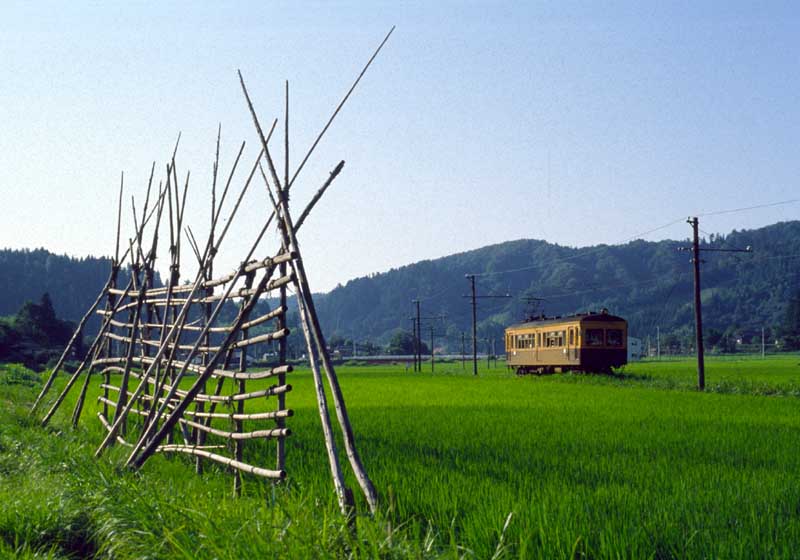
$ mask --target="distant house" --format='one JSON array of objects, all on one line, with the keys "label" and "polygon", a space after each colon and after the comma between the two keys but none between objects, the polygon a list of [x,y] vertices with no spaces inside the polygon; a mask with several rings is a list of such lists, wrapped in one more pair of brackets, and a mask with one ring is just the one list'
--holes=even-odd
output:
[{"label": "distant house", "polygon": [[643,355],[643,347],[641,339],[628,336],[627,358],[628,362],[635,361],[642,359]]}]

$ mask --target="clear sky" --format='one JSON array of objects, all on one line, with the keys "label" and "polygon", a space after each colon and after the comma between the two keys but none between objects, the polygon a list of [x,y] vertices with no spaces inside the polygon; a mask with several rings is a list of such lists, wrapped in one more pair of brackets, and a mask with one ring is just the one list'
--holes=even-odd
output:
[{"label": "clear sky", "polygon": [[[235,74],[240,67],[263,122],[282,115],[284,79],[291,83],[291,165],[295,167],[373,50],[393,24],[398,27],[293,187],[292,207],[298,212],[341,158],[347,165],[299,236],[314,291],[323,291],[360,275],[517,238],[538,238],[569,246],[615,243],[683,216],[800,198],[800,5],[795,2],[354,2],[332,3],[226,2],[136,2],[4,2],[0,22],[0,188],[4,208],[0,222],[0,247],[40,247],[77,256],[113,254],[114,211],[120,171],[125,171],[127,193],[142,198],[153,160],[161,174],[179,130],[178,172],[192,171],[186,220],[200,237],[207,230],[211,171],[218,122],[223,130],[221,174],[227,174],[242,139],[248,142],[234,185],[240,186],[259,148]],[[248,249],[270,206],[260,183],[253,190],[221,250],[218,270],[233,269]],[[703,231],[722,232],[800,218],[800,203],[702,218]],[[646,238],[686,238],[690,226],[679,222]],[[282,135],[272,145],[282,162]]]}]

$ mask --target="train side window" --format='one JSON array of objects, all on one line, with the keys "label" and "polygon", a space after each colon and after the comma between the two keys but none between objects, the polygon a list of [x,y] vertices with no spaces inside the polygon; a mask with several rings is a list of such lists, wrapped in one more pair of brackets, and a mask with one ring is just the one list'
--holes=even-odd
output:
[{"label": "train side window", "polygon": [[575,329],[571,328],[569,330],[569,344],[570,346],[574,345],[574,330]]},{"label": "train side window", "polygon": [[587,329],[585,338],[586,342],[586,346],[603,346],[604,342],[604,336],[603,329]]},{"label": "train side window", "polygon": [[542,333],[540,332],[538,333],[537,334],[537,346],[540,347],[542,346]]},{"label": "train side window", "polygon": [[606,342],[607,346],[616,347],[623,347],[623,333],[621,329],[608,329],[606,332]]}]

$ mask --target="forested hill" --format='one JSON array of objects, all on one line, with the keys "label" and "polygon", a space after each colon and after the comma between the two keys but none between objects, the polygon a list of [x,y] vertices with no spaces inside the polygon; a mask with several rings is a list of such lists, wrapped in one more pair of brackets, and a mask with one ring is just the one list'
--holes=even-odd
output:
[{"label": "forested hill", "polygon": [[[511,294],[510,299],[480,299],[478,304],[479,338],[497,337],[499,345],[505,325],[524,320],[527,311],[523,296],[544,298],[537,311],[552,315],[604,308],[628,318],[633,336],[654,335],[658,325],[663,336],[672,333],[687,340],[693,331],[692,270],[689,253],[678,251],[679,247],[689,245],[688,241],[634,241],[624,245],[570,248],[538,240],[516,240],[434,260],[424,261],[367,277],[355,279],[316,299],[324,328],[333,335],[359,340],[386,341],[396,329],[411,329],[412,299],[421,299],[422,316],[446,314],[444,321],[435,323],[436,331],[448,335],[437,339],[436,345],[446,344],[452,351],[460,348],[461,331],[469,332],[471,320],[466,274],[476,273],[477,294]],[[711,338],[723,334],[752,337],[765,326],[768,335],[782,323],[790,297],[794,297],[800,281],[800,222],[794,221],[702,240],[701,246],[712,248],[754,248],[752,253],[703,253],[702,278],[705,325]],[[429,340],[429,329],[423,325],[423,339]]]},{"label": "forested hill", "polygon": [[[0,316],[14,315],[25,301],[38,302],[44,293],[49,293],[56,314],[59,318],[77,322],[81,318],[107,281],[110,271],[110,260],[106,258],[87,257],[77,258],[54,254],[44,249],[19,250],[1,249],[0,254]],[[124,285],[128,278],[127,271],[121,270],[119,282]]]},{"label": "forested hill", "polygon": [[[479,338],[501,340],[505,326],[523,320],[529,311],[523,297],[530,296],[545,299],[535,311],[553,315],[605,308],[628,319],[632,335],[644,338],[661,328],[662,340],[689,341],[693,333],[692,272],[689,253],[677,251],[689,241],[633,242],[623,245],[570,248],[538,240],[516,240],[424,262],[353,280],[325,294],[314,296],[329,341],[347,339],[384,345],[398,329],[410,330],[414,299],[420,299],[423,317],[445,315],[444,319],[433,322],[436,346],[459,351],[462,332],[470,332],[471,315],[466,274],[475,274],[478,295],[511,294],[511,299],[478,299]],[[704,253],[702,269],[704,316],[707,338],[712,346],[720,336],[752,338],[766,329],[768,339],[776,334],[784,321],[791,298],[800,298],[800,222],[792,221],[748,231],[739,231],[702,240],[702,247],[729,249],[752,246],[753,253]],[[57,317],[77,322],[109,277],[109,260],[100,257],[72,258],[38,250],[0,250],[0,315],[14,315],[26,300],[37,302],[45,292],[50,294]],[[300,349],[299,329],[294,329],[290,345]],[[431,320],[423,323],[423,338],[429,343]]]}]

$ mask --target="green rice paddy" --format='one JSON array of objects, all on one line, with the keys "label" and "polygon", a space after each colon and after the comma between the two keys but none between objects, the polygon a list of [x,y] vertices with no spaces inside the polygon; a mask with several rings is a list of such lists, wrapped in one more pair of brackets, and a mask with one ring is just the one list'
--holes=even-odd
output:
[{"label": "green rice paddy", "polygon": [[[361,500],[356,533],[350,531],[338,512],[324,452],[310,372],[300,370],[289,375],[294,389],[286,398],[296,415],[287,422],[294,432],[287,442],[288,481],[277,487],[247,477],[243,498],[231,498],[231,475],[212,466],[199,478],[188,458],[155,456],[138,474],[122,469],[126,449],[116,448],[96,461],[92,456],[103,432],[88,405],[78,430],[69,429],[69,401],[44,430],[25,413],[40,386],[40,376],[11,365],[0,371],[0,556],[71,558],[342,558],[800,558],[800,357],[793,355],[735,360],[708,359],[706,393],[695,391],[696,375],[692,360],[632,363],[619,378],[570,375],[516,377],[503,368],[482,370],[476,379],[458,363],[436,363],[436,374],[406,372],[405,364],[337,368],[360,452],[381,497],[381,512],[370,518]],[[271,447],[250,446],[247,458],[271,465]]]}]

